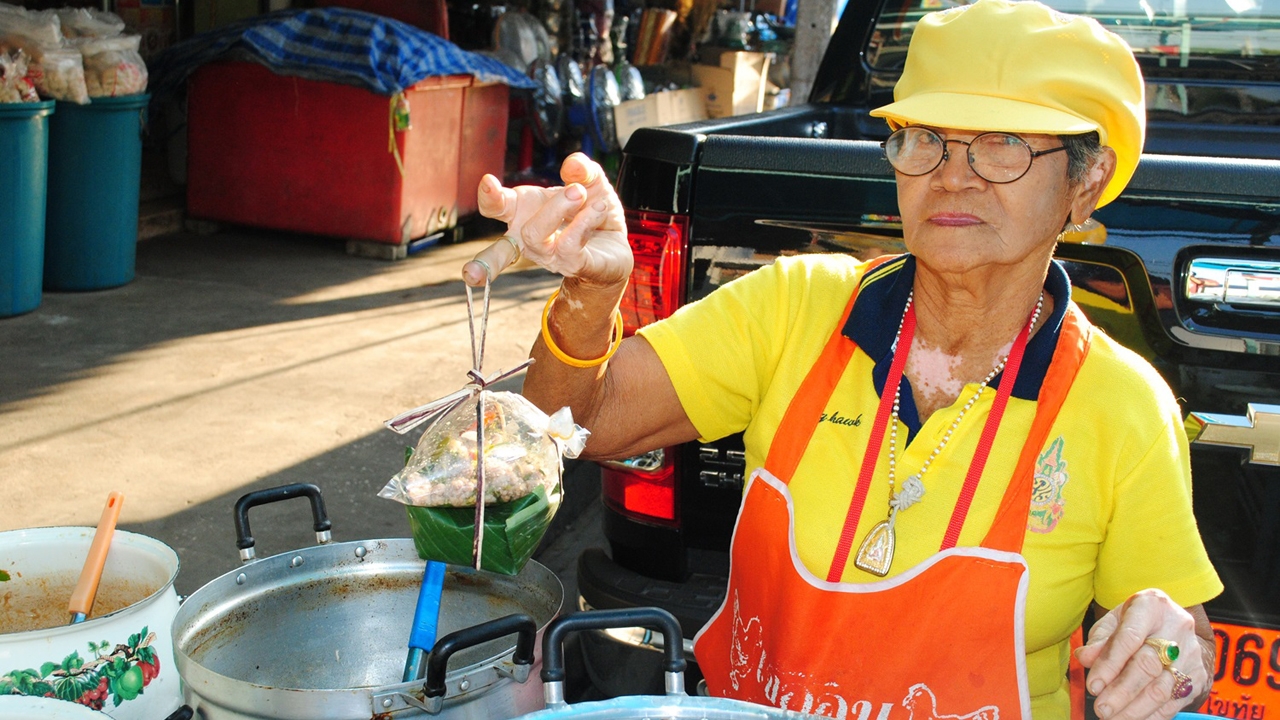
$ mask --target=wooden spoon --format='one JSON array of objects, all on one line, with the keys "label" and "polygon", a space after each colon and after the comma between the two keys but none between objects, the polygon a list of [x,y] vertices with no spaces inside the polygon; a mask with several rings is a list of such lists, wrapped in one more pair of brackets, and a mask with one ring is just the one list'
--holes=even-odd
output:
[{"label": "wooden spoon", "polygon": [[123,502],[123,493],[113,491],[109,495],[76,586],[69,601],[70,624],[83,622],[91,612],[96,596],[97,591]]}]

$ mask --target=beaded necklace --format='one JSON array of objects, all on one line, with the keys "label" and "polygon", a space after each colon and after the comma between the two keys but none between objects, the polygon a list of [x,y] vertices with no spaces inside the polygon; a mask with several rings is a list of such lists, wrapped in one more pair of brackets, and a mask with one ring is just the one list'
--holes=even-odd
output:
[{"label": "beaded necklace", "polygon": [[[865,571],[881,576],[887,575],[892,562],[895,546],[895,525],[897,513],[907,509],[921,500],[925,490],[922,480],[932,463],[945,447],[968,411],[975,404],[991,381],[1005,368],[1010,355],[1005,355],[986,376],[955,418],[939,443],[932,451],[918,472],[904,480],[900,490],[896,489],[896,441],[901,395],[901,381],[895,388],[889,427],[888,473],[890,494],[888,517],[871,528],[860,547],[855,558],[855,565]],[[902,334],[903,324],[913,305],[913,291],[908,297],[903,317],[894,340],[895,353]],[[1043,307],[1043,291],[1039,297],[1027,326],[1028,330],[1034,328]],[[909,347],[902,352],[909,352]]]}]

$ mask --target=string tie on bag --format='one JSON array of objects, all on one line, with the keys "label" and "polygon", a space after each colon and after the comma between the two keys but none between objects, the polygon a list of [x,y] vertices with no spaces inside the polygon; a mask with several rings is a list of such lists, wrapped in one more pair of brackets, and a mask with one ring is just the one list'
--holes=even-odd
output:
[{"label": "string tie on bag", "polygon": [[535,361],[530,357],[510,370],[500,370],[486,377],[482,369],[490,301],[490,282],[487,276],[484,288],[482,312],[478,335],[474,309],[473,292],[470,285],[466,285],[468,318],[471,337],[473,368],[466,373],[471,381],[455,392],[424,405],[414,408],[386,421],[384,425],[396,433],[405,434],[426,422],[434,422],[496,383],[509,378],[524,370]]}]

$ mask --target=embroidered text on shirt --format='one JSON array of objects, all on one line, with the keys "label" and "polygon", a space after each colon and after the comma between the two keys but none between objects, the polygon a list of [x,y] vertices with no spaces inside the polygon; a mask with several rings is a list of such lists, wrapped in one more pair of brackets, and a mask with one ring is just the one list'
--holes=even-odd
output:
[{"label": "embroidered text on shirt", "polygon": [[820,422],[827,422],[843,426],[856,427],[862,425],[862,415],[860,414],[855,418],[841,416],[838,410],[829,414],[823,413],[820,417]]}]

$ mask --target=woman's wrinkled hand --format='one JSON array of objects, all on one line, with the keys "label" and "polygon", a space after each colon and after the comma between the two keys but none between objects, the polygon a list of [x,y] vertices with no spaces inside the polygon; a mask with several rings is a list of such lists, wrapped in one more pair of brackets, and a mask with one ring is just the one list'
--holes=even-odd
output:
[{"label": "woman's wrinkled hand", "polygon": [[621,203],[600,166],[582,153],[574,153],[565,159],[560,170],[565,186],[555,187],[521,186],[506,188],[492,174],[483,177],[478,190],[479,210],[482,215],[505,222],[508,227],[504,237],[479,253],[463,267],[463,279],[472,286],[483,285],[488,268],[494,278],[518,259],[520,253],[542,267],[582,283],[603,287],[625,283],[629,277],[633,262]]},{"label": "woman's wrinkled hand", "polygon": [[[1197,633],[1197,616],[1177,604],[1162,591],[1151,589],[1135,593],[1119,607],[1109,611],[1092,626],[1087,643],[1076,651],[1076,657],[1087,670],[1086,687],[1096,698],[1094,707],[1100,720],[1141,720],[1151,718],[1168,720],[1205,692],[1211,681],[1207,669],[1205,645]],[[1170,667],[1189,677],[1192,683],[1191,692],[1180,698],[1173,697],[1177,675],[1162,664],[1159,652],[1145,642],[1149,638],[1169,640],[1177,643],[1179,655]],[[1198,606],[1192,610],[1204,615]]]}]

